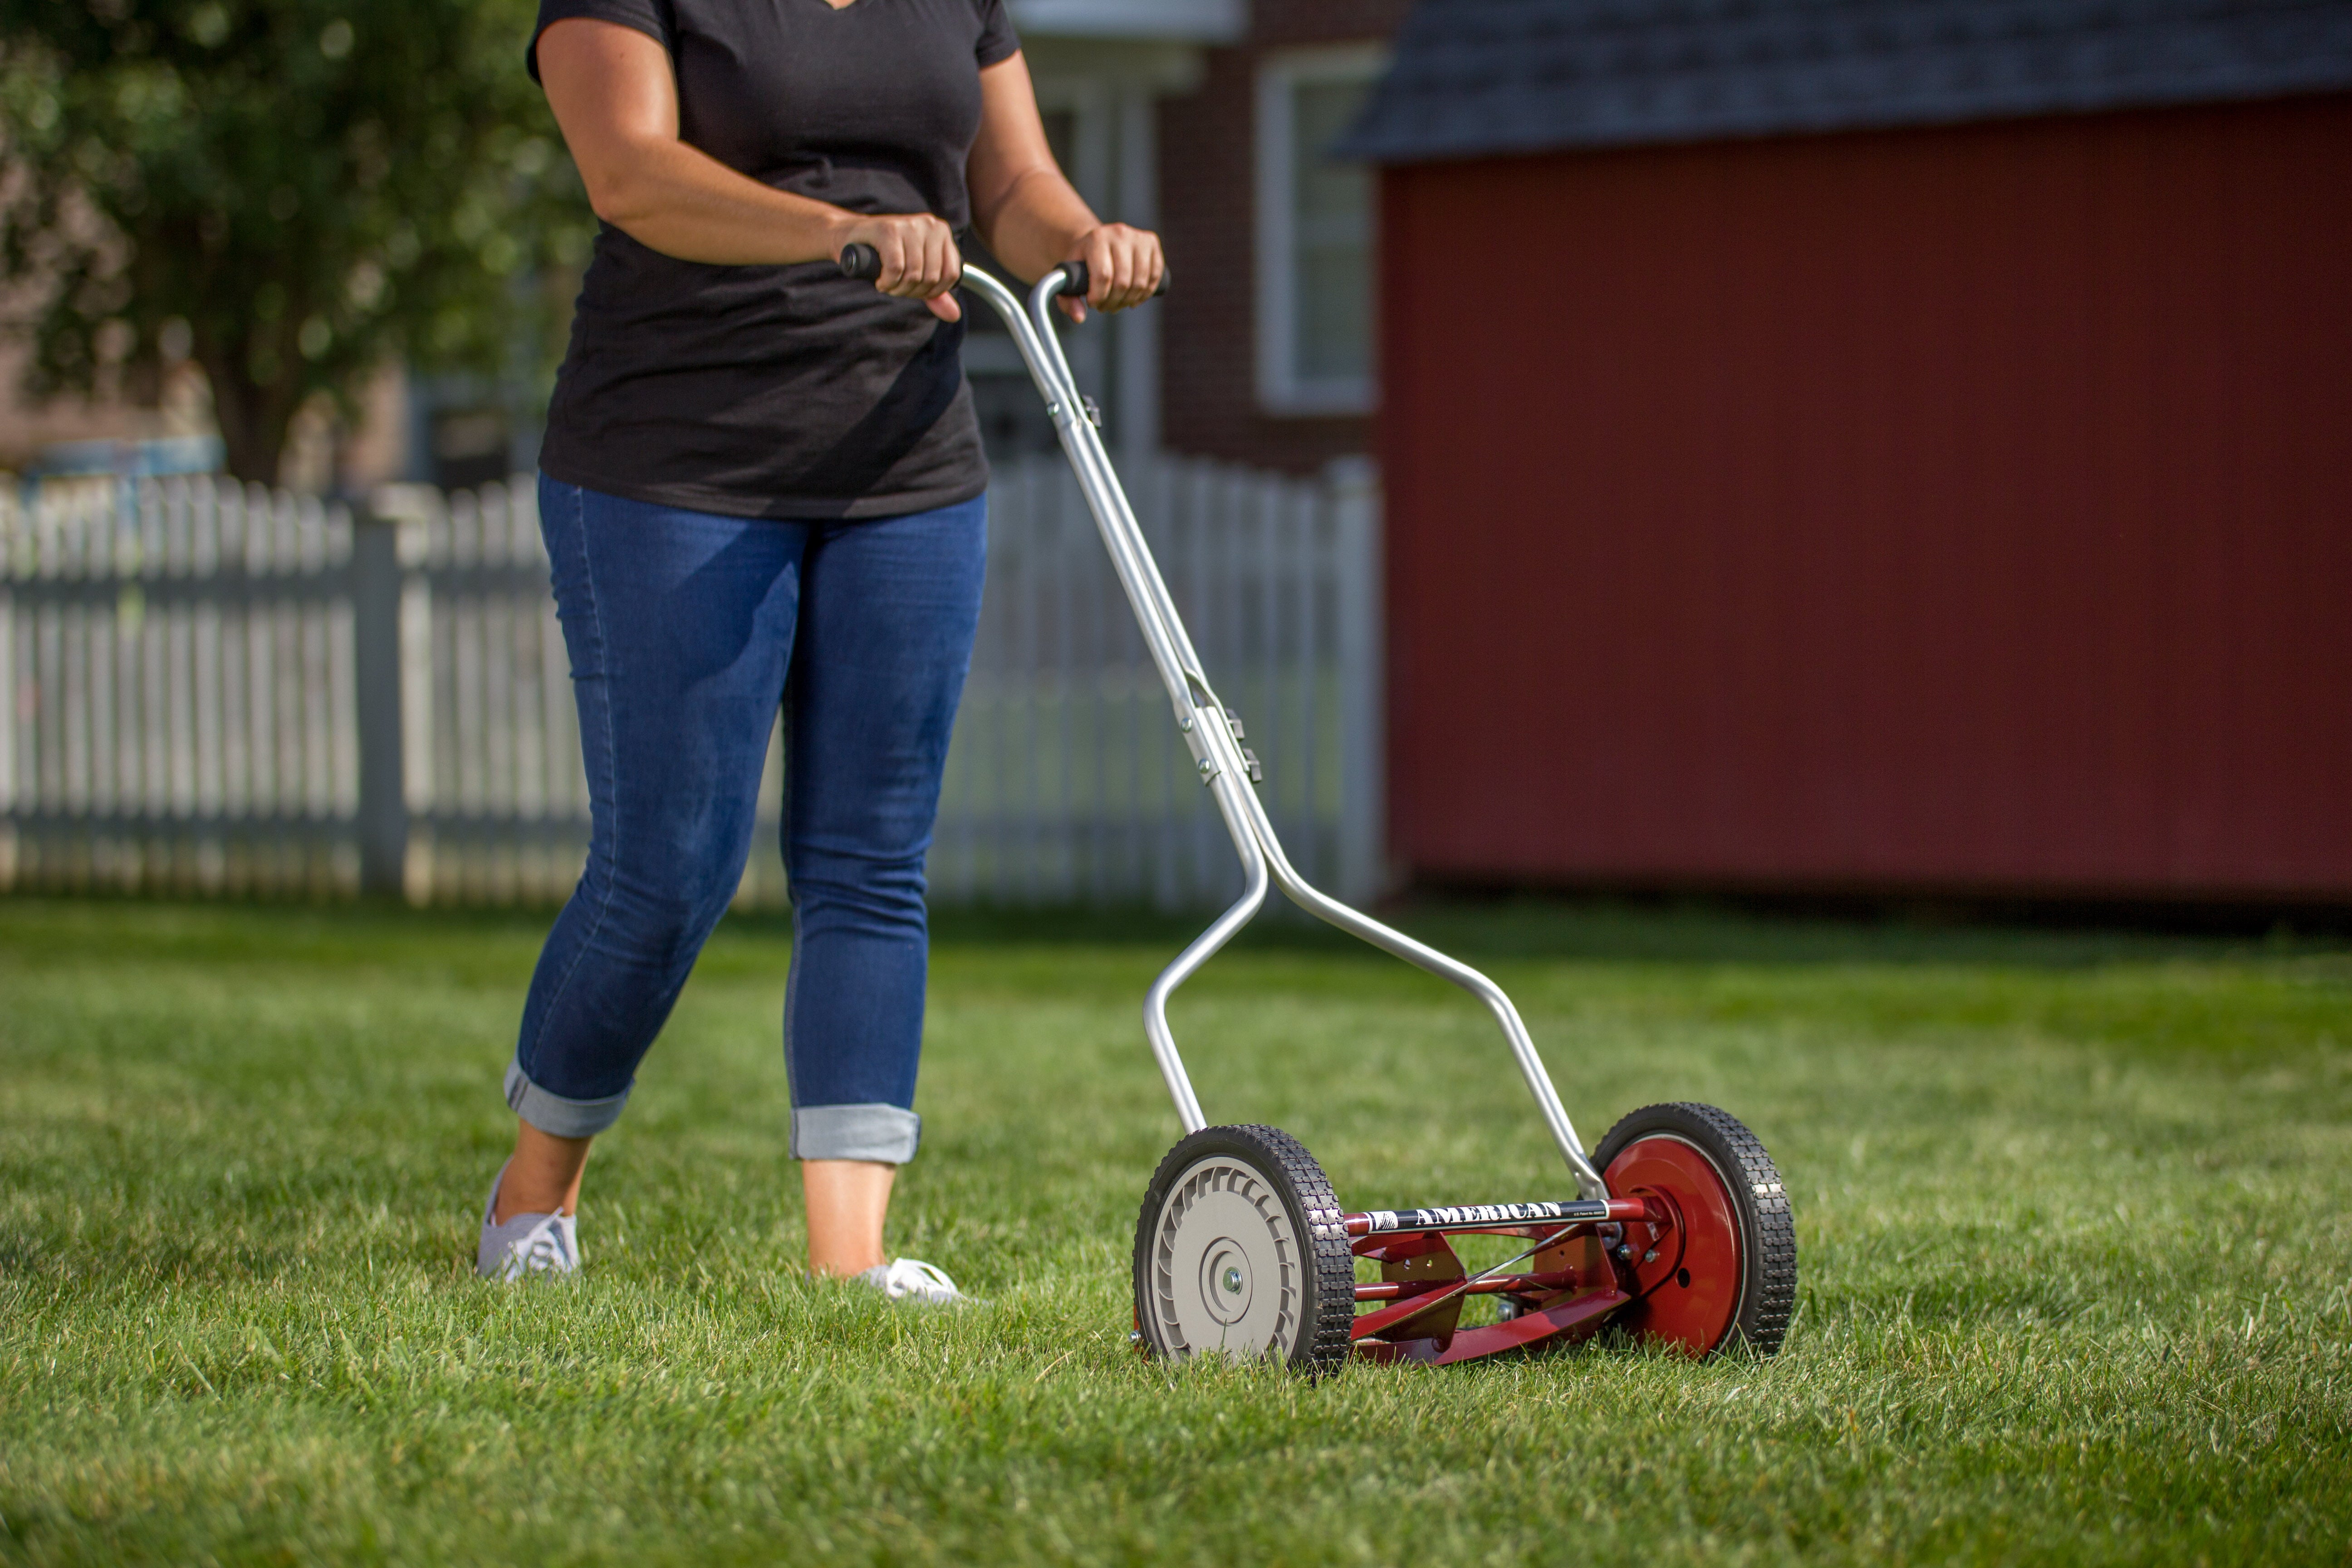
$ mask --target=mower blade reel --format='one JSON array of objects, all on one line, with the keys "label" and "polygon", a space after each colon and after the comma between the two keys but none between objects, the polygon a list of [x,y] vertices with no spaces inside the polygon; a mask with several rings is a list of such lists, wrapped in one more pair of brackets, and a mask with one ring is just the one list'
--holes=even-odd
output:
[{"label": "mower blade reel", "polygon": [[1360,1339],[1351,1347],[1357,1359],[1378,1363],[1406,1361],[1442,1366],[1519,1349],[1549,1341],[1570,1344],[1597,1333],[1615,1312],[1633,1300],[1622,1291],[1602,1288],[1489,1326],[1454,1331],[1445,1342],[1428,1336],[1400,1340]]},{"label": "mower blade reel", "polygon": [[1605,1288],[1488,1326],[1455,1332],[1449,1346],[1433,1358],[1435,1364],[1445,1365],[1557,1339],[1569,1342],[1590,1337],[1604,1325],[1611,1315],[1632,1300],[1622,1291]]},{"label": "mower blade reel", "polygon": [[[1383,1282],[1414,1289],[1414,1293],[1398,1301],[1396,1305],[1358,1319],[1351,1328],[1350,1340],[1360,1340],[1391,1328],[1406,1330],[1415,1340],[1432,1340],[1441,1351],[1452,1339],[1462,1310],[1464,1293],[1446,1294],[1444,1288],[1465,1279],[1466,1271],[1445,1237],[1431,1231],[1384,1238],[1379,1245],[1355,1244],[1355,1256],[1379,1262]],[[1377,1321],[1377,1329],[1364,1326]]]}]

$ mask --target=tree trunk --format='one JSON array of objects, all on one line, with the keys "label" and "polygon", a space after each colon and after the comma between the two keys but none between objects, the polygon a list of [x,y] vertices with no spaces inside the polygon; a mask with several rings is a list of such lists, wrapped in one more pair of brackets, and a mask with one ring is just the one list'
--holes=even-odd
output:
[{"label": "tree trunk", "polygon": [[215,420],[220,429],[228,473],[241,481],[268,485],[278,484],[283,453],[299,400],[283,386],[257,386],[231,357],[245,345],[238,343],[226,353],[207,353],[200,348],[197,356],[210,385]]}]

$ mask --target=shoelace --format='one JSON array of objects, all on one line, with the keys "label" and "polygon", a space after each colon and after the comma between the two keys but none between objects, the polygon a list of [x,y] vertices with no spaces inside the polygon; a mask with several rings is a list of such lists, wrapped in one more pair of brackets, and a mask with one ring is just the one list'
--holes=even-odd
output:
[{"label": "shoelace", "polygon": [[504,1270],[504,1278],[509,1280],[519,1279],[526,1274],[540,1271],[568,1272],[576,1267],[572,1240],[561,1216],[551,1215],[509,1248]]},{"label": "shoelace", "polygon": [[886,1295],[894,1300],[911,1294],[934,1302],[947,1302],[961,1300],[961,1294],[950,1278],[935,1266],[919,1259],[898,1258],[888,1265],[883,1286]]}]

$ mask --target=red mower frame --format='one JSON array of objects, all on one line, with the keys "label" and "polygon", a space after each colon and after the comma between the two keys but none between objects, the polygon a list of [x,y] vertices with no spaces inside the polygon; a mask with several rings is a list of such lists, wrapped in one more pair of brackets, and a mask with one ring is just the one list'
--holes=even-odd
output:
[{"label": "red mower frame", "polygon": [[[1603,1173],[1616,1196],[1601,1200],[1343,1215],[1352,1256],[1379,1264],[1382,1281],[1354,1286],[1357,1303],[1381,1303],[1352,1320],[1349,1342],[1358,1357],[1379,1361],[1409,1360],[1442,1365],[1541,1344],[1574,1344],[1612,1324],[1693,1355],[1706,1355],[1741,1337],[1759,1349],[1777,1349],[1779,1336],[1742,1330],[1739,1321],[1748,1272],[1735,1197],[1704,1152],[1679,1138],[1654,1135],[1632,1141]],[[1498,1266],[1470,1275],[1447,1237],[1461,1236],[1506,1237],[1531,1243]],[[1468,1329],[1458,1327],[1463,1302],[1479,1294],[1502,1297],[1506,1310],[1497,1323]],[[1785,1194],[1769,1191],[1758,1195],[1785,1207]]]}]

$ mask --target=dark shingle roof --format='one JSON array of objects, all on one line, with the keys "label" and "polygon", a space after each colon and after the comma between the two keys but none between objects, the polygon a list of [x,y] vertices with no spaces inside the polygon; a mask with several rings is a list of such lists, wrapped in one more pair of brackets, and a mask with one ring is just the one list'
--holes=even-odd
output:
[{"label": "dark shingle roof", "polygon": [[1546,150],[1727,139],[2243,100],[2352,89],[2352,0],[1421,0],[1397,37],[1394,66],[1337,151],[1344,156],[1400,163]]}]

